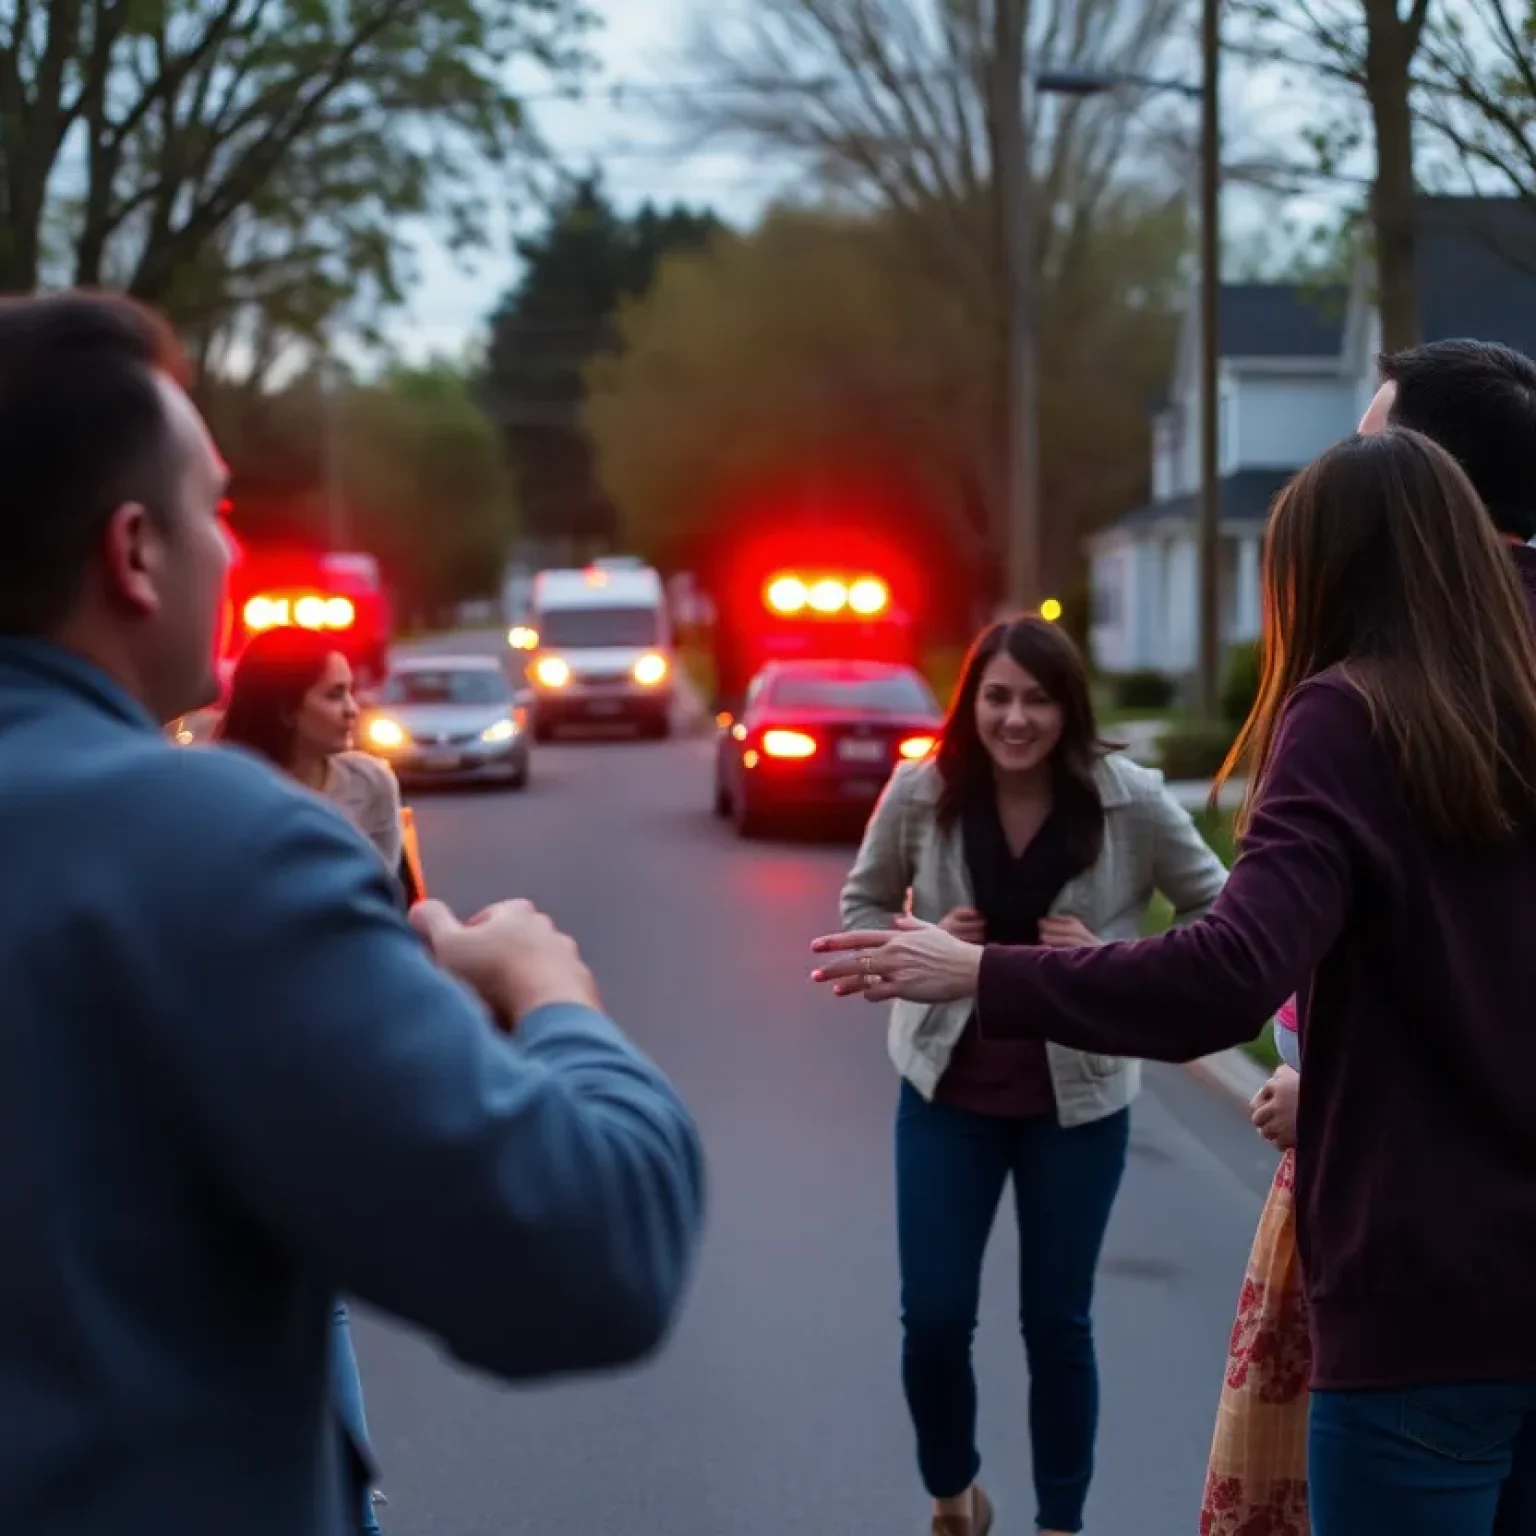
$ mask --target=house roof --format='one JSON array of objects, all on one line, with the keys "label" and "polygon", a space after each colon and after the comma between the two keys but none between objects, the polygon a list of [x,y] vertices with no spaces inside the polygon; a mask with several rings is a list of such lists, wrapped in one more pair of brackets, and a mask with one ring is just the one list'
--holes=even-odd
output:
[{"label": "house roof", "polygon": [[1279,358],[1338,357],[1342,351],[1349,292],[1343,285],[1278,284],[1224,284],[1221,289],[1219,318],[1221,355],[1226,358]]},{"label": "house roof", "polygon": [[1520,198],[1421,198],[1416,207],[1416,258],[1422,334],[1425,342],[1462,337],[1501,342],[1536,357],[1536,206]]},{"label": "house roof", "polygon": [[[1276,496],[1295,474],[1295,469],[1241,469],[1220,480],[1220,519],[1223,524],[1246,523],[1264,523]],[[1135,536],[1163,522],[1193,522],[1197,511],[1199,494],[1191,493],[1148,504],[1130,512],[1098,531],[1099,535],[1115,533]]]}]

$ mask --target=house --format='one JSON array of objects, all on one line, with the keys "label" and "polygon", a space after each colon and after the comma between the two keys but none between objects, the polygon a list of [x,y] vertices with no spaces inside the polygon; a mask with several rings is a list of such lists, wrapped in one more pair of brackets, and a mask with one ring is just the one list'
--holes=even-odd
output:
[{"label": "house", "polygon": [[[1220,297],[1221,354],[1218,377],[1221,632],[1226,646],[1256,639],[1260,621],[1260,555],[1269,506],[1296,469],[1353,430],[1376,389],[1380,333],[1368,264],[1362,260],[1348,286],[1224,284]],[[1193,672],[1197,658],[1198,580],[1196,525],[1199,484],[1199,311],[1191,304],[1182,329],[1167,403],[1153,415],[1152,501],[1099,531],[1087,542],[1092,600],[1090,642],[1096,666],[1110,674],[1149,670],[1177,677]],[[1517,199],[1425,199],[1419,202],[1417,255],[1422,331],[1426,341],[1465,335],[1504,342],[1536,356],[1536,209]]]}]

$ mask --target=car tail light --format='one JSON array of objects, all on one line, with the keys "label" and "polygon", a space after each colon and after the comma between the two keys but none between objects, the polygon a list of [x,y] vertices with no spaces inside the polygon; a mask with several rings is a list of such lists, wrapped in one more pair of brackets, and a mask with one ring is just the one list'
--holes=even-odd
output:
[{"label": "car tail light", "polygon": [[762,750],[767,756],[779,759],[804,759],[813,756],[818,748],[814,738],[800,731],[777,729],[765,731],[762,741]]},{"label": "car tail light", "polygon": [[911,761],[921,760],[929,756],[937,745],[935,736],[923,734],[907,737],[900,742],[899,753],[903,759]]}]

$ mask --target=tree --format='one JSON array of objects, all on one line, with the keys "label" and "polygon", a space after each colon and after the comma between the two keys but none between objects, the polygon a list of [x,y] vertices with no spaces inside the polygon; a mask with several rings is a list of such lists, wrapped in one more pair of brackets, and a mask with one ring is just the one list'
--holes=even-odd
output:
[{"label": "tree", "polygon": [[239,535],[254,542],[325,546],[336,531],[328,526],[333,491],[344,519],[343,539],[378,556],[406,616],[426,620],[459,600],[496,593],[516,527],[515,502],[495,431],[477,408],[463,370],[439,361],[422,368],[394,370],[372,385],[350,385],[330,394],[314,374],[273,395],[226,389],[217,396],[209,414],[233,471],[234,524]]},{"label": "tree", "polygon": [[[31,289],[55,267],[76,284],[112,284],[161,306],[190,328],[210,331],[243,305],[265,305],[268,317],[310,332],[349,299],[395,300],[404,276],[403,220],[430,217],[466,241],[480,234],[485,167],[506,168],[531,145],[518,98],[504,85],[509,63],[530,57],[560,72],[579,65],[578,39],[591,18],[580,0],[355,0],[343,7],[308,0],[15,0],[0,28],[0,289]],[[65,162],[69,142],[81,146],[80,166]]]},{"label": "tree", "polygon": [[590,445],[580,423],[584,370],[591,359],[616,345],[615,317],[622,301],[645,292],[664,253],[699,248],[719,227],[712,215],[679,207],[663,211],[647,205],[629,220],[616,213],[595,176],[576,182],[552,212],[546,228],[517,247],[526,268],[520,281],[493,315],[485,366],[478,393],[484,407],[498,426],[518,485],[526,532],[532,537],[566,542],[580,549],[612,542],[617,519],[595,476]]},{"label": "tree", "polygon": [[[1373,151],[1370,206],[1383,346],[1390,351],[1410,347],[1421,339],[1415,255],[1415,68],[1430,20],[1431,0],[1246,0],[1242,7],[1257,31],[1253,51],[1261,58],[1296,66],[1324,81],[1342,85],[1367,108]],[[1326,120],[1309,136],[1320,170],[1329,171],[1359,142],[1359,127],[1350,108]]]},{"label": "tree", "polygon": [[[912,545],[935,579],[961,593],[995,593],[998,569],[985,513],[992,469],[990,335],[965,295],[935,278],[896,216],[780,210],[750,237],[718,236],[707,252],[666,260],[651,291],[622,314],[623,352],[592,365],[586,414],[604,484],[621,511],[626,538],[653,558],[705,571],[761,521],[828,487],[857,489],[865,506]],[[1178,214],[1142,207],[1128,193],[1102,214],[1095,238],[1080,230],[1044,315],[1043,434],[1047,494],[1058,513],[1054,579],[1064,584],[1077,538],[1145,490],[1149,453],[1146,402],[1165,383],[1172,353],[1184,234]],[[962,601],[956,622],[971,622],[970,604]]]},{"label": "tree", "polygon": [[[706,21],[692,51],[711,86],[685,101],[680,116],[688,129],[799,157],[833,200],[883,212],[938,287],[969,308],[984,346],[972,361],[985,385],[976,416],[988,439],[977,530],[996,552],[1003,548],[1006,418],[1007,261],[998,167],[1000,136],[1013,133],[994,6],[975,0],[758,0],[738,25]],[[1087,232],[1133,180],[1162,180],[1132,125],[1164,108],[1157,100],[1110,92],[1088,97],[1037,96],[1031,109],[1032,181],[1036,197],[1034,266],[1046,310]],[[1155,75],[1162,53],[1188,16],[1187,0],[1039,0],[1030,7],[1028,55],[1043,66],[1087,61],[1107,75]],[[1063,548],[1063,512],[1048,501],[1043,510],[1046,555]]]}]

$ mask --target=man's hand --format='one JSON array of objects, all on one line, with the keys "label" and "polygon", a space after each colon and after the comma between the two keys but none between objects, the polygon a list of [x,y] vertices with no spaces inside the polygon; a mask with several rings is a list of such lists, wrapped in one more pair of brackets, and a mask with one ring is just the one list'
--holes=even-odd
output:
[{"label": "man's hand", "polygon": [[439,965],[469,985],[507,1026],[514,1027],[529,1013],[549,1003],[576,1003],[596,1008],[602,1007],[593,977],[581,959],[577,945],[527,900],[510,900],[488,907],[463,925],[441,901],[426,901],[411,909],[411,923],[428,942]]},{"label": "man's hand", "polygon": [[1093,934],[1079,918],[1072,916],[1049,916],[1041,919],[1038,926],[1040,943],[1044,946],[1055,948],[1096,947],[1103,942],[1097,935]]},{"label": "man's hand", "polygon": [[983,944],[985,940],[985,920],[982,913],[974,907],[962,906],[951,910],[937,925],[956,938],[971,944]]},{"label": "man's hand", "polygon": [[1281,1151],[1291,1149],[1295,1143],[1300,1077],[1291,1067],[1282,1064],[1249,1104],[1252,1123],[1262,1136]]}]

